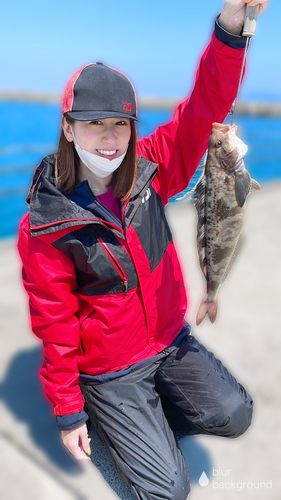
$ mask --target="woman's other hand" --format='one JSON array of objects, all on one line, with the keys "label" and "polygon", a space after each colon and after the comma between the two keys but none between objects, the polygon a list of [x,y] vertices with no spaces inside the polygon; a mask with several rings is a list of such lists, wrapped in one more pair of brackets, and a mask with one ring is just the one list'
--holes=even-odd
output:
[{"label": "woman's other hand", "polygon": [[259,14],[261,14],[266,8],[269,0],[225,0],[225,2],[220,16],[218,21],[222,28],[228,32],[237,35],[241,35],[241,30],[244,24],[246,10],[247,4],[250,6],[260,5]]},{"label": "woman's other hand", "polygon": [[86,456],[91,454],[90,444],[90,440],[88,436],[88,432],[86,424],[79,427],[72,430],[61,431],[61,435],[63,443],[73,456],[78,460],[90,460],[89,456]]}]

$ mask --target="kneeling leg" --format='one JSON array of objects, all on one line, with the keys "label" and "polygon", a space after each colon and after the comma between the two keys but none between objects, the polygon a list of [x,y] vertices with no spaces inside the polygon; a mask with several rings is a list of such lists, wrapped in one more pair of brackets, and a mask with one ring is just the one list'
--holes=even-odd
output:
[{"label": "kneeling leg", "polygon": [[86,398],[89,412],[98,434],[104,443],[120,474],[139,500],[186,500],[190,488],[187,468],[183,457],[163,412],[160,398],[154,387],[154,374],[159,365],[140,368],[132,373],[103,384],[93,385],[80,385]]},{"label": "kneeling leg", "polygon": [[218,359],[192,336],[188,335],[178,349],[168,356],[159,368],[155,376],[156,382],[156,389],[161,396],[166,415],[173,429],[183,434],[212,434],[235,438],[244,433],[251,423],[253,402],[251,397],[229,372]]}]

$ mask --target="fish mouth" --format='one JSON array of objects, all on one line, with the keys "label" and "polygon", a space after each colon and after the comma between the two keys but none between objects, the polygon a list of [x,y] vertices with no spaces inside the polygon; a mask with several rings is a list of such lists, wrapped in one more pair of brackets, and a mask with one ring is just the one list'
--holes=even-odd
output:
[{"label": "fish mouth", "polygon": [[215,122],[212,125],[214,130],[216,130],[221,133],[226,140],[229,138],[234,140],[234,146],[231,151],[227,152],[222,148],[220,155],[220,162],[221,168],[230,174],[234,172],[240,168],[243,159],[248,150],[248,148],[244,142],[236,135],[237,130],[237,126],[233,124],[223,124]]},{"label": "fish mouth", "polygon": [[225,170],[228,174],[232,174],[233,173],[240,168],[241,165],[243,161],[243,157],[241,158],[240,156],[237,161],[232,168],[229,168],[222,160],[222,166],[223,170]]},{"label": "fish mouth", "polygon": [[[241,141],[241,145],[240,142],[232,151],[225,155],[224,156],[224,157],[221,161],[221,165],[223,169],[224,170],[228,173],[230,174],[234,172],[239,169],[243,161],[243,159],[248,149],[246,145]],[[244,147],[241,146],[243,145]]]},{"label": "fish mouth", "polygon": [[213,122],[212,125],[213,129],[217,130],[222,133],[225,137],[230,133],[232,132],[236,133],[237,129],[237,126],[233,124],[232,125],[228,124],[222,124],[217,122]]},{"label": "fish mouth", "polygon": [[220,161],[222,169],[230,173],[231,173],[235,171],[238,166],[238,165],[242,158],[239,154],[239,152],[235,146],[231,151],[225,154],[224,152],[223,157]]}]

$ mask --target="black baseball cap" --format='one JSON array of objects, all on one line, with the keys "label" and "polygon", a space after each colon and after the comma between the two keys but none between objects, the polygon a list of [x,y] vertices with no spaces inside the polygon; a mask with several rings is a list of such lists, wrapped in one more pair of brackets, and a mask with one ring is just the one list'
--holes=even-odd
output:
[{"label": "black baseball cap", "polygon": [[63,98],[63,115],[66,113],[75,120],[86,121],[114,117],[122,117],[137,120],[137,108],[136,97],[133,85],[127,77],[117,70],[109,67],[98,62],[86,65],[77,71],[70,80],[66,86]]}]

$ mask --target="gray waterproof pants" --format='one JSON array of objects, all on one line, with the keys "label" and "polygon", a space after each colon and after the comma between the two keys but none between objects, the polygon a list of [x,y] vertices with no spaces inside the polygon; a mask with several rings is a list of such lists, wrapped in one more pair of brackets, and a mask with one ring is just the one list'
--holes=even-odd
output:
[{"label": "gray waterproof pants", "polygon": [[129,373],[105,382],[81,382],[81,388],[85,396],[90,416],[99,436],[104,443],[119,472],[139,500],[186,500],[190,489],[188,471],[175,437],[176,432],[186,435],[197,434],[211,434],[234,438],[242,434],[250,425],[252,414],[252,400],[245,390],[232,376],[219,360],[191,335],[186,335],[181,344],[171,353],[160,359],[151,358],[145,363],[137,364]]}]

